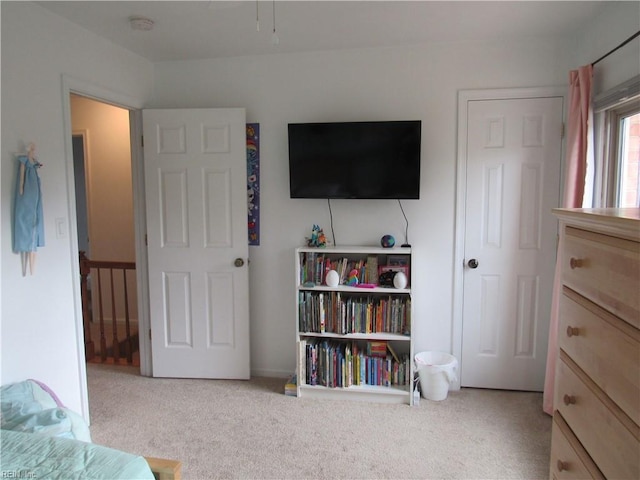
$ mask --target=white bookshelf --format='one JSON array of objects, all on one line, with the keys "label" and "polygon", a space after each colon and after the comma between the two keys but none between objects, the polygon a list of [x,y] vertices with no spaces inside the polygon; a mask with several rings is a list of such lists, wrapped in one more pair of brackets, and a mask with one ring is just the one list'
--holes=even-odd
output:
[{"label": "white bookshelf", "polygon": [[[384,403],[402,403],[412,405],[414,384],[413,349],[413,304],[411,300],[412,248],[348,247],[320,248],[302,247],[295,249],[295,309],[297,352],[297,397],[343,398]],[[332,288],[324,283],[328,259],[335,268],[342,261],[352,262],[368,273],[366,278],[362,272],[359,283],[368,283],[366,288],[341,284]],[[381,266],[406,271],[408,281],[405,289],[378,285],[378,271]],[[367,346],[371,342],[384,342],[391,347],[396,356],[388,348],[385,356],[369,354]],[[357,349],[359,360],[352,354]],[[315,376],[308,371],[315,367]],[[310,268],[310,262],[319,268]],[[320,354],[325,362],[317,358]],[[333,356],[326,352],[334,352]]]}]

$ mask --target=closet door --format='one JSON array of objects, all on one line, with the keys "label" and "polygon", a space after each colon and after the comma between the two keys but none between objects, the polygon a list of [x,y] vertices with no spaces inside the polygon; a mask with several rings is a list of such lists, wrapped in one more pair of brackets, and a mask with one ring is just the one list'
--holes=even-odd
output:
[{"label": "closet door", "polygon": [[542,391],[544,383],[550,312],[556,252],[557,222],[551,211],[558,206],[561,160],[563,97],[526,98],[471,100],[467,102],[465,223],[463,281],[461,386],[504,389]]}]

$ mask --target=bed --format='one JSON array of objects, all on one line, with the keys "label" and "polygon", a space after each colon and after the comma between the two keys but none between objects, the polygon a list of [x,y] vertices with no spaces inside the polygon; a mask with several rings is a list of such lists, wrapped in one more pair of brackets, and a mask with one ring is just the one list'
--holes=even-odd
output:
[{"label": "bed", "polygon": [[92,443],[88,426],[82,417],[65,407],[47,386],[32,379],[0,387],[1,412],[0,428],[0,478],[72,479],[149,480],[180,480],[180,462],[136,455]]}]

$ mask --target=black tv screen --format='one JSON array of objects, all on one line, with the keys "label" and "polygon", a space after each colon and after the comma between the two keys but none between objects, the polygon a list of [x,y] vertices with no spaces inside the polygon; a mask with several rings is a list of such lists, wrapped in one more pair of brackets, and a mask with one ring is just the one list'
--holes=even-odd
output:
[{"label": "black tv screen", "polygon": [[290,190],[290,198],[365,199],[419,199],[420,181],[421,121],[379,121],[371,122],[297,123],[288,125]]}]

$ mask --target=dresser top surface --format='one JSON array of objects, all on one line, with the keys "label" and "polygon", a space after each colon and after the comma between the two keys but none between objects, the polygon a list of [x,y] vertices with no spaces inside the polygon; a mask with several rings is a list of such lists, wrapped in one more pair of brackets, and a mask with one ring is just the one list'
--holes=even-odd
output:
[{"label": "dresser top surface", "polygon": [[605,222],[607,218],[623,220],[640,221],[640,208],[581,208],[569,209],[560,208],[554,209],[554,213],[561,215],[565,215],[573,217],[586,217],[601,218]]},{"label": "dresser top surface", "polygon": [[554,209],[553,212],[558,218],[568,224],[577,226],[579,228],[591,229],[609,234],[623,237],[638,241],[640,238],[640,208],[590,208],[588,209]]}]

